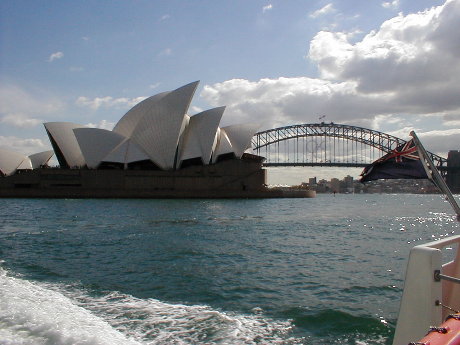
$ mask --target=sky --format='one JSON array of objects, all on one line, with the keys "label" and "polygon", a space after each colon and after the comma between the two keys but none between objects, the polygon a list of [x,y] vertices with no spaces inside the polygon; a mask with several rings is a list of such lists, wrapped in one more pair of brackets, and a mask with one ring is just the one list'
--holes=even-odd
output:
[{"label": "sky", "polygon": [[[101,128],[110,129],[134,105],[147,97],[199,80],[200,84],[189,110],[189,116],[212,107],[226,106],[221,125],[258,121],[266,129],[290,125],[323,121],[360,126],[388,133],[407,140],[410,130],[415,130],[427,149],[446,158],[448,150],[460,150],[460,0],[308,0],[180,0],[112,0],[60,1],[1,0],[0,5],[0,147],[26,154],[52,149],[42,123],[53,121],[66,121]],[[321,178],[359,176],[360,169],[306,168],[278,168],[269,171],[269,182],[273,184],[295,184],[314,176]]]}]

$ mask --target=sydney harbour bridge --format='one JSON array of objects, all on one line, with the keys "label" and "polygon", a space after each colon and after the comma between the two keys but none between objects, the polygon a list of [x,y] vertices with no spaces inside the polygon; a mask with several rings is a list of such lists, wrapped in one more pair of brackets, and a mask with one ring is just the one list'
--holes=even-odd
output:
[{"label": "sydney harbour bridge", "polygon": [[[255,153],[266,158],[264,165],[268,167],[295,166],[362,167],[367,165],[406,142],[406,140],[382,132],[355,126],[322,122],[320,123],[300,124],[276,128],[256,133],[252,140],[252,147]],[[447,159],[428,151],[428,154],[442,175],[446,176],[448,181],[460,176],[459,168],[449,167]]]}]

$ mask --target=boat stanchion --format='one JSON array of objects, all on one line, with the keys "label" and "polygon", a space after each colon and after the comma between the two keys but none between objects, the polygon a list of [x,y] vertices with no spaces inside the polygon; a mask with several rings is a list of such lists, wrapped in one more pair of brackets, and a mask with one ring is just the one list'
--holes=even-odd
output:
[{"label": "boat stanchion", "polygon": [[437,282],[441,281],[441,279],[453,282],[459,284],[460,284],[460,279],[458,278],[446,275],[440,273],[440,270],[434,270],[434,280]]}]

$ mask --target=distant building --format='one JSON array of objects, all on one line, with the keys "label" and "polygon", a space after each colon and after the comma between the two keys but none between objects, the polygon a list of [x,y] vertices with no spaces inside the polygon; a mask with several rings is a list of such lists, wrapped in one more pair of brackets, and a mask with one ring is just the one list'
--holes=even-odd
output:
[{"label": "distant building", "polygon": [[317,180],[316,191],[319,193],[324,193],[329,191],[330,190],[329,186],[329,182],[327,180],[323,179],[322,179],[318,181]]},{"label": "distant building", "polygon": [[448,170],[447,175],[446,182],[450,189],[455,193],[460,193],[460,151],[456,150],[452,150],[448,152],[447,164]]},{"label": "distant building", "polygon": [[337,178],[332,178],[330,182],[330,188],[331,192],[335,193],[339,193],[340,191],[340,180]]},{"label": "distant building", "polygon": [[348,175],[343,179],[343,187],[341,190],[341,192],[349,193],[353,193],[354,191],[354,180],[352,176]]},{"label": "distant building", "polygon": [[309,183],[304,183],[310,188],[314,190],[318,193],[362,193],[403,193],[426,194],[435,194],[440,192],[435,185],[428,179],[405,179],[377,180],[368,182],[364,184],[355,179],[351,176],[347,176],[340,180],[334,177],[329,181],[322,179],[317,181],[316,186],[310,183],[316,181],[316,177],[309,179]]}]

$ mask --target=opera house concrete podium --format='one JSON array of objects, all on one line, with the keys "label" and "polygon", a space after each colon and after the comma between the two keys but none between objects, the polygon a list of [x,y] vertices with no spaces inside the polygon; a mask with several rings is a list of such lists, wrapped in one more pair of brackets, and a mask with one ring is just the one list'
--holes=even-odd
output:
[{"label": "opera house concrete podium", "polygon": [[[259,126],[255,124],[247,124],[219,127],[225,107],[215,108],[190,116],[186,113],[199,82],[194,82],[169,92],[160,93],[144,100],[136,105],[124,115],[111,131],[67,122],[51,122],[43,124],[54,150],[27,156],[0,148],[0,197],[47,197],[80,198],[215,198],[285,197],[285,191],[266,189],[266,172],[262,167],[263,158],[248,153],[252,138]],[[60,166],[51,169],[47,165],[54,153]],[[309,196],[307,192],[288,195],[290,196],[305,197]]]}]

